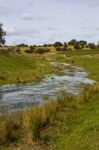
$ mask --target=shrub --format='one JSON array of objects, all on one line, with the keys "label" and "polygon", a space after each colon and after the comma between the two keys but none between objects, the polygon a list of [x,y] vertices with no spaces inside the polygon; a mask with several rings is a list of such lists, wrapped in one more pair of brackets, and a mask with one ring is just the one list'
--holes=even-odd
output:
[{"label": "shrub", "polygon": [[36,49],[35,53],[38,54],[42,54],[50,52],[50,49],[46,48],[47,49],[39,48],[37,49]]},{"label": "shrub", "polygon": [[17,116],[12,115],[5,118],[6,119],[1,119],[0,122],[0,145],[5,144],[15,143],[19,141],[21,139],[22,135],[22,121],[21,117],[17,117]]},{"label": "shrub", "polygon": [[62,46],[64,45],[60,42],[55,42],[54,45],[54,47]]},{"label": "shrub", "polygon": [[97,46],[93,43],[89,43],[88,46],[88,48],[93,49],[97,48],[95,47]]},{"label": "shrub", "polygon": [[58,52],[62,51],[66,51],[68,49],[65,48],[57,47],[56,50]]}]

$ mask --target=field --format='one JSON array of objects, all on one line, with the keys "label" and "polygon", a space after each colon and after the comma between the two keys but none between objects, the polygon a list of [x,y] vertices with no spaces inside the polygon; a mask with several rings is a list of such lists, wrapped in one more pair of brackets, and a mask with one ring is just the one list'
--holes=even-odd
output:
[{"label": "field", "polygon": [[11,83],[15,83],[35,81],[40,81],[45,74],[60,73],[58,72],[54,72],[55,68],[49,65],[49,62],[55,62],[53,61],[69,63],[73,65],[82,67],[86,70],[90,72],[88,77],[93,79],[97,81],[97,84],[89,87],[85,87],[79,95],[75,96],[71,96],[65,95],[63,91],[57,98],[57,101],[48,104],[37,108],[33,108],[27,112],[20,114],[18,114],[14,117],[9,116],[9,120],[7,116],[1,117],[0,124],[0,140],[1,150],[14,150],[18,149],[22,150],[24,149],[29,150],[27,149],[36,150],[99,150],[99,83],[98,85],[99,79],[99,51],[91,51],[87,51],[67,52],[61,53],[41,55],[22,55],[0,56],[0,84]]},{"label": "field", "polygon": [[22,56],[16,55],[13,55],[9,56],[0,56],[0,84],[15,83],[23,83],[33,81],[37,81],[41,80],[42,76],[46,74],[50,74],[50,72],[53,72],[53,69],[43,57],[39,56],[38,57],[36,56],[32,57],[34,56]]}]

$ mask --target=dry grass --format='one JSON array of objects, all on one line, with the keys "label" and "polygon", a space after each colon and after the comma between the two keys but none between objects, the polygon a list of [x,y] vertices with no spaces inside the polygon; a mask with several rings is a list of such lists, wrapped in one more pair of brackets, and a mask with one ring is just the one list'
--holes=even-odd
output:
[{"label": "dry grass", "polygon": [[[40,107],[33,108],[19,115],[20,114],[17,114],[6,116],[1,117],[0,122],[0,144],[1,146],[8,145],[15,143],[19,143],[19,141],[26,140],[28,141],[29,139],[33,141],[37,141],[42,140],[42,131],[47,127],[48,127],[52,126],[55,122],[55,120],[59,119],[59,114],[65,109],[66,112],[66,109],[68,114],[68,109],[73,110],[77,109],[78,105],[81,105],[89,101],[90,101],[90,97],[97,93],[99,93],[99,85],[97,84],[94,85],[89,87],[90,86],[85,86],[85,87],[82,92],[78,95],[74,96],[71,96],[67,94],[63,90],[59,95],[56,101],[52,101],[49,103],[43,106],[38,106]],[[28,136],[28,140],[27,138]]]}]

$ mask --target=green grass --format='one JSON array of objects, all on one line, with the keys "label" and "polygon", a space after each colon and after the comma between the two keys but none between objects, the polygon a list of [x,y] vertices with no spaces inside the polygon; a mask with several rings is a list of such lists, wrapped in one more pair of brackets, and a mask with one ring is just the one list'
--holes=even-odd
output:
[{"label": "green grass", "polygon": [[[15,114],[14,116],[12,115],[8,117],[7,116],[3,116],[0,120],[0,148],[3,150],[7,147],[11,148],[11,150],[16,148],[17,145],[20,149],[25,149],[26,145],[28,150],[30,145],[34,150],[34,142],[38,143],[37,144],[35,150],[42,142],[42,149],[55,150],[74,150],[78,148],[78,150],[85,150],[87,146],[88,147],[90,148],[91,147],[97,149],[99,145],[99,143],[94,139],[97,139],[99,134],[99,125],[98,127],[99,120],[98,115],[99,117],[99,107],[97,99],[97,97],[99,90],[99,85],[95,85],[91,87],[85,87],[81,94],[76,96],[68,96],[63,90],[58,96],[57,101],[53,101],[43,106],[37,107],[38,108],[33,108],[21,114]],[[49,144],[48,148],[45,144]]]},{"label": "green grass", "polygon": [[17,55],[10,55],[6,56],[2,55],[0,57],[0,84],[13,83],[21,83],[19,82],[25,83],[23,82],[37,81],[41,80],[45,74],[49,74],[53,72],[54,72],[53,66],[52,68],[49,64],[43,57],[39,56]]},{"label": "green grass", "polygon": [[[99,103],[98,99],[99,95],[95,95],[92,99],[93,102],[90,103],[83,107],[82,110],[78,111],[73,115],[67,118],[67,117],[62,117],[63,121],[58,123],[56,126],[54,126],[52,137],[53,137],[55,131],[56,142],[53,146],[53,150],[88,150],[98,150],[99,148]],[[65,112],[62,114],[65,116]],[[58,135],[57,133],[56,131],[58,131]]]},{"label": "green grass", "polygon": [[[97,50],[81,50],[79,51],[69,51],[62,53],[57,54],[54,56],[53,56],[51,61],[55,61],[60,62],[70,63],[72,65],[78,66],[83,68],[87,71],[89,71],[89,73],[88,77],[97,81],[99,81],[99,51]],[[86,57],[86,55],[89,55],[89,57]],[[98,55],[98,57],[94,57],[96,56]],[[64,57],[65,56],[67,57]]]},{"label": "green grass", "polygon": [[[23,114],[21,121],[21,126],[19,121],[13,120],[15,122],[9,121],[4,118],[4,122],[1,121],[0,125],[1,129],[2,136],[0,137],[5,143],[1,149],[8,149],[7,147],[12,150],[19,148],[20,149],[33,149],[40,150],[38,149],[47,150],[99,150],[99,91],[98,87],[94,87],[90,90],[88,90],[92,87],[85,87],[82,93],[76,97],[69,97],[63,93],[60,93],[58,98],[56,102],[55,101],[41,107],[29,110],[29,111]],[[22,70],[27,72],[33,69],[35,71],[40,64],[43,71],[43,75],[53,72],[53,67],[49,66],[47,61],[54,61],[70,63],[74,65],[82,67],[86,70],[90,71],[89,77],[99,82],[99,58],[95,58],[94,55],[98,54],[99,51],[91,51],[87,51],[71,52],[61,53],[54,56],[43,58],[43,56],[8,56],[10,57],[4,56],[0,56],[0,64],[5,64],[5,68],[9,68],[7,71],[11,71],[12,74],[14,72],[18,73]],[[94,57],[86,58],[81,56],[90,55]],[[5,71],[2,65],[1,66],[1,72]],[[14,142],[10,141],[10,139],[14,139]],[[68,58],[64,57],[65,53]],[[36,139],[36,147],[34,142]],[[5,59],[7,63],[9,64],[5,63]],[[8,145],[6,145],[7,143],[8,141]],[[17,123],[17,129],[16,125]],[[8,133],[11,132],[11,134]],[[19,137],[19,139],[16,138]],[[15,146],[14,144],[15,141]]]},{"label": "green grass", "polygon": [[67,51],[62,53],[64,54],[68,57],[80,56],[85,55],[92,55],[99,54],[99,50],[80,50],[76,51]]},{"label": "green grass", "polygon": [[73,64],[74,65],[79,66],[83,68],[88,71],[89,71],[89,78],[91,78],[97,81],[99,81],[99,58],[74,58],[73,61],[74,59]]}]

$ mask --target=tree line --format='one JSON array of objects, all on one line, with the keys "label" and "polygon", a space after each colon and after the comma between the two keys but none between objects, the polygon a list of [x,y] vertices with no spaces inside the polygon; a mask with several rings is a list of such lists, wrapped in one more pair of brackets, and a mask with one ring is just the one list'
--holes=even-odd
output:
[{"label": "tree line", "polygon": [[98,44],[92,43],[88,43],[87,41],[83,40],[79,40],[79,41],[75,39],[70,40],[69,42],[65,42],[63,43],[58,41],[54,43],[50,44],[38,45],[32,45],[30,46],[26,44],[22,43],[18,45],[14,46],[7,46],[5,45],[6,41],[5,39],[6,33],[3,28],[3,24],[0,23],[0,45],[1,47],[5,46],[7,48],[4,50],[1,49],[0,52],[0,54],[11,54],[18,53],[20,54],[21,52],[20,47],[29,47],[29,49],[27,49],[26,48],[25,53],[33,54],[32,53],[38,54],[42,54],[50,52],[50,47],[54,47],[56,50],[57,51],[61,51],[74,50],[72,49],[76,50],[91,49],[99,49],[99,42]]}]

